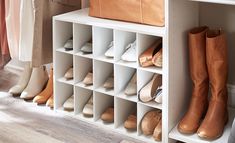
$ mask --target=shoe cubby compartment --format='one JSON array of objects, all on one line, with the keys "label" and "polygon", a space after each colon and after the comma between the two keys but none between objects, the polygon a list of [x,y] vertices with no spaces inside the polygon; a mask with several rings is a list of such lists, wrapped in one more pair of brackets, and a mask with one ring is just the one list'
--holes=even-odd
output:
[{"label": "shoe cubby compartment", "polygon": [[158,103],[154,101],[154,99],[148,102],[142,102],[140,99],[140,92],[143,88],[144,87],[151,81],[155,74],[156,74],[158,73],[149,72],[144,70],[138,69],[137,74],[137,79],[138,79],[137,83],[137,87],[138,99],[139,99],[138,101],[139,103],[147,106],[152,107],[159,109],[162,109],[162,104],[158,104]]},{"label": "shoe cubby compartment", "polygon": [[94,121],[93,118],[94,120],[93,116],[88,116],[83,114],[83,110],[85,106],[88,102],[91,97],[92,95],[93,97],[93,92],[92,90],[84,89],[86,88],[75,87],[75,108],[74,106],[75,115],[79,117],[77,118],[82,118],[80,119],[91,121],[91,122]]},{"label": "shoe cubby compartment", "polygon": [[114,96],[114,89],[108,89],[104,88],[104,84],[107,80],[108,78],[112,76],[113,73],[113,77],[115,75],[114,71],[114,67],[113,64],[109,63],[96,60],[94,62],[94,85],[95,91],[106,94]]},{"label": "shoe cubby compartment", "polygon": [[129,115],[136,114],[137,117],[137,104],[138,103],[129,101],[116,97],[115,100],[115,128],[121,132],[130,134],[132,137],[136,137],[137,135],[137,129],[135,130],[126,129],[124,126],[125,121],[127,120]]},{"label": "shoe cubby compartment", "polygon": [[[125,90],[127,87],[130,81],[131,81],[133,76],[135,75],[133,74],[137,74],[137,70],[135,68],[125,67],[127,66],[117,65],[117,63],[114,67],[115,71],[115,84],[114,82],[115,88],[115,96],[117,96],[117,97],[125,99],[130,101],[137,102],[138,100],[137,94],[135,94],[137,95],[127,95],[125,94]],[[136,77],[137,79],[137,76]],[[137,93],[137,90],[136,92]]]},{"label": "shoe cubby compartment", "polygon": [[76,57],[73,59],[75,59],[74,64],[75,62],[74,71],[75,76],[74,78],[75,82],[75,86],[86,88],[92,90],[93,90],[93,85],[87,85],[83,83],[84,78],[86,77],[89,72],[93,72],[93,60],[91,59],[78,56],[74,56]]},{"label": "shoe cubby compartment", "polygon": [[152,136],[152,135],[147,136],[143,134],[141,126],[141,122],[147,112],[148,113],[149,111],[156,110],[160,110],[152,107],[151,107],[138,103],[137,106],[137,126],[138,136],[144,140],[146,142],[156,142]]},{"label": "shoe cubby compartment", "polygon": [[[110,107],[114,107],[115,108],[114,101],[114,97],[109,95],[97,92],[95,92],[94,95],[94,119],[97,123],[97,124],[101,125],[105,125],[105,126],[110,128],[114,128],[114,124],[115,120],[113,123],[105,122],[101,119],[101,115]],[[115,113],[115,109],[114,110]]]},{"label": "shoe cubby compartment", "polygon": [[55,86],[58,88],[55,92],[54,90],[54,98],[55,102],[54,100],[55,105],[54,107],[56,111],[67,114],[68,115],[74,115],[74,112],[65,111],[63,107],[64,102],[71,96],[74,94],[74,89],[72,85],[67,84],[59,82],[55,82]]},{"label": "shoe cubby compartment", "polygon": [[56,25],[55,23],[56,26],[54,26],[53,31],[55,32],[54,41],[53,39],[54,43],[53,42],[54,46],[55,47],[57,52],[60,52],[69,54],[73,54],[73,50],[70,51],[66,51],[64,47],[65,43],[71,38],[73,37],[73,24],[69,22],[55,21]]},{"label": "shoe cubby compartment", "polygon": [[74,84],[74,80],[73,79],[67,80],[64,76],[66,72],[67,72],[69,68],[73,67],[73,55],[68,54],[59,52],[57,52],[55,53],[55,57],[57,60],[58,61],[54,62],[55,66],[54,67],[56,73],[55,74],[55,79],[60,82],[72,85]]},{"label": "shoe cubby compartment", "polygon": [[109,49],[109,46],[114,39],[113,40],[114,35],[113,37],[113,31],[112,29],[97,27],[93,27],[94,50],[94,56],[96,60],[112,63],[114,63],[114,58],[108,57],[105,56],[106,51]]},{"label": "shoe cubby compartment", "polygon": [[160,37],[150,35],[140,34],[138,32],[137,37],[137,43],[138,47],[137,49],[138,61],[138,65],[139,69],[143,69],[144,70],[153,72],[161,74],[162,72],[162,68],[157,67],[153,65],[153,66],[146,67],[142,67],[139,62],[139,59],[140,55],[148,49],[149,49],[152,44],[155,44],[153,43],[160,39],[163,39]]},{"label": "shoe cubby compartment", "polygon": [[83,53],[81,50],[81,49],[86,43],[91,42],[92,42],[92,47],[93,45],[92,30],[92,26],[80,24],[73,24],[74,28],[73,34],[74,38],[74,49],[75,55],[76,55],[89,58],[93,58],[93,52],[91,53]]},{"label": "shoe cubby compartment", "polygon": [[[137,62],[133,62],[123,61],[121,57],[125,53],[126,49],[127,46],[135,41],[136,41],[136,33],[123,31],[118,30],[114,30],[114,46],[115,60],[117,64],[123,65],[135,68],[137,67]],[[137,57],[136,58],[137,60]]]}]

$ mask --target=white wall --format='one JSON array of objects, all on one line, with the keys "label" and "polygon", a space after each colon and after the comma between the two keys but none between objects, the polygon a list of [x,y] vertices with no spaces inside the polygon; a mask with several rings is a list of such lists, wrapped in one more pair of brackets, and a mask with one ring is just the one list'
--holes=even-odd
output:
[{"label": "white wall", "polygon": [[201,3],[200,6],[200,15],[199,17],[200,21],[200,25],[206,25],[210,27],[211,28],[221,28],[226,31],[227,35],[228,44],[229,54],[229,77],[228,81],[229,87],[228,86],[229,92],[229,103],[235,107],[235,10],[234,6],[223,5],[219,4],[213,4]]}]

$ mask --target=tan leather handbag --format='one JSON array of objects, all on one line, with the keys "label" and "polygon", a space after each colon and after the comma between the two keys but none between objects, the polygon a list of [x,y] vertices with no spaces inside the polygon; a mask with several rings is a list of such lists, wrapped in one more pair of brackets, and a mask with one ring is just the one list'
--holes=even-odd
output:
[{"label": "tan leather handbag", "polygon": [[103,18],[120,20],[138,23],[151,25],[158,26],[163,26],[165,25],[164,6],[164,0],[90,0],[90,6],[89,15],[91,16]]}]

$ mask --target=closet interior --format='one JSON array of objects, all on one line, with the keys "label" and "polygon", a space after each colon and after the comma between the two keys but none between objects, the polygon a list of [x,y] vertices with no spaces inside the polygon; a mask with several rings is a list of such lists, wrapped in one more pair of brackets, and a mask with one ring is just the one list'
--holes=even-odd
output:
[{"label": "closet interior", "polygon": [[[55,111],[74,117],[80,120],[104,127],[146,142],[159,142],[154,140],[152,136],[145,136],[141,129],[141,121],[145,113],[154,109],[162,111],[162,143],[179,141],[193,143],[197,143],[212,142],[219,143],[227,141],[229,135],[232,122],[235,116],[235,99],[232,97],[235,80],[235,67],[233,57],[233,53],[235,53],[235,2],[228,0],[203,0],[179,0],[165,0],[165,27],[158,27],[118,21],[89,17],[87,8],[54,17],[53,22],[53,44],[54,78]],[[193,27],[206,25],[212,28],[220,28],[226,31],[227,35],[229,51],[229,91],[229,122],[226,127],[222,137],[216,140],[210,141],[200,139],[197,135],[184,135],[179,133],[177,129],[177,125],[188,107],[191,95],[191,80],[189,76],[189,72],[187,32]],[[138,98],[138,93],[146,83],[150,81],[154,74],[162,75],[162,90],[163,94],[162,105],[152,101],[144,103]],[[163,53],[163,64],[162,68],[154,67],[141,67],[138,61],[138,57],[157,39],[162,39]],[[126,62],[121,60],[121,56],[125,50],[125,46],[136,40],[137,53],[136,62]],[[137,111],[137,131],[127,131],[124,127],[124,121],[133,110]],[[125,88],[135,72],[137,75],[137,95],[131,96],[124,95]],[[101,119],[101,115],[105,109],[112,106],[114,109],[114,123],[104,123]],[[93,97],[93,117],[85,117],[82,113],[83,108],[92,95]],[[75,95],[74,106],[74,112],[68,112],[63,110],[63,104],[68,97],[73,94]],[[114,89],[110,90],[104,89],[102,85],[111,74],[113,74],[114,80]],[[82,54],[81,47],[92,38],[93,51],[89,54]],[[93,72],[93,85],[85,86],[82,81],[90,70]],[[113,58],[108,58],[104,56],[111,41],[113,41],[115,54]],[[63,47],[65,42],[73,36],[73,43],[74,47],[72,51],[66,51]],[[74,78],[71,80],[66,80],[63,75],[70,67],[74,67]]]},{"label": "closet interior", "polygon": [[[227,0],[219,1],[221,0],[184,0],[180,1],[170,0],[169,3],[169,60],[173,62],[170,68],[180,70],[178,71],[169,69],[170,72],[176,72],[172,75],[169,75],[170,77],[174,75],[174,77],[168,79],[173,79],[177,81],[182,81],[181,84],[172,82],[174,83],[169,86],[171,90],[168,96],[168,100],[169,138],[172,139],[190,143],[205,143],[209,142],[218,143],[227,142],[235,115],[234,93],[235,73],[234,75],[235,67],[234,59],[233,59],[235,51],[235,41],[234,43],[235,35],[235,1]],[[191,88],[189,88],[191,84],[189,72],[188,42],[187,35],[190,29],[200,26],[207,26],[211,29],[220,29],[225,31],[228,45],[229,67],[229,74],[227,88],[228,86],[228,93],[229,97],[228,101],[229,121],[225,127],[224,132],[222,136],[216,140],[204,140],[199,138],[197,134],[190,135],[186,135],[179,133],[177,129],[177,125],[186,111],[190,101]],[[176,52],[180,54],[180,57],[175,54]],[[176,86],[177,90],[173,90]],[[171,130],[172,126],[174,128]]]}]

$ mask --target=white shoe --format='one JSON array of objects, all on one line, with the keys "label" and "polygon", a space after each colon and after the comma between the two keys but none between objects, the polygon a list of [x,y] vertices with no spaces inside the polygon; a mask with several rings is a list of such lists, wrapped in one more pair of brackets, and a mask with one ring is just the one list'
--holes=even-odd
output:
[{"label": "white shoe", "polygon": [[73,50],[73,38],[70,39],[66,42],[64,46],[66,52],[67,51]]},{"label": "white shoe", "polygon": [[135,73],[128,84],[125,90],[125,94],[127,95],[131,95],[129,96],[133,95],[137,95],[137,73]]},{"label": "white shoe", "polygon": [[156,91],[158,88],[158,87],[162,85],[162,76],[158,74],[155,74],[149,83],[146,84],[139,92],[139,98],[141,101],[145,103],[150,101],[154,99]]},{"label": "white shoe", "polygon": [[122,60],[124,61],[133,62],[137,61],[136,52],[136,41],[134,41],[134,42],[130,44],[126,47],[126,51],[125,52],[121,57]]},{"label": "white shoe", "polygon": [[89,43],[84,44],[81,49],[81,51],[84,53],[88,53],[86,54],[92,53],[92,43],[91,43],[87,42]]},{"label": "white shoe", "polygon": [[64,103],[63,106],[64,110],[69,111],[73,111],[74,109],[74,95],[70,96]]},{"label": "white shoe", "polygon": [[93,115],[93,97],[92,95],[85,106],[84,105],[83,112],[84,117],[85,116],[92,117]]},{"label": "white shoe", "polygon": [[158,88],[156,91],[156,95],[155,102],[160,103],[158,104],[162,104],[162,87],[163,86],[159,87]]},{"label": "white shoe", "polygon": [[105,56],[109,58],[114,58],[114,45],[113,40],[108,47],[108,49],[105,53]]},{"label": "white shoe", "polygon": [[72,67],[68,69],[65,74],[64,77],[66,80],[70,80],[73,79],[73,67]]},{"label": "white shoe", "polygon": [[21,94],[28,84],[29,81],[32,73],[32,68],[30,67],[30,63],[27,63],[25,66],[24,70],[21,76],[20,77],[20,78],[17,84],[10,89],[9,92],[11,94],[14,96],[19,95]]},{"label": "white shoe", "polygon": [[45,86],[49,78],[45,66],[42,66],[38,68],[33,68],[33,69],[29,82],[27,86],[21,94],[20,98],[28,100],[28,99],[32,99],[33,98],[41,92]]}]

